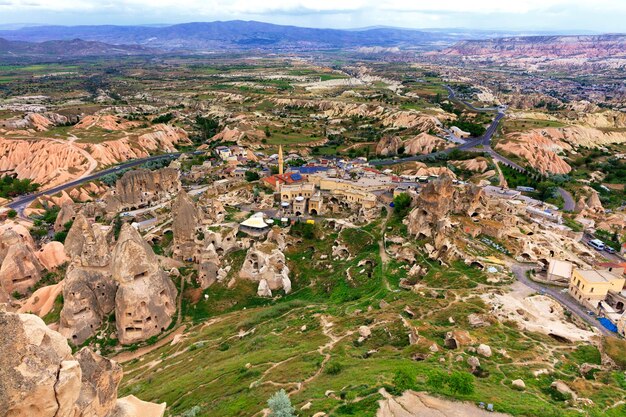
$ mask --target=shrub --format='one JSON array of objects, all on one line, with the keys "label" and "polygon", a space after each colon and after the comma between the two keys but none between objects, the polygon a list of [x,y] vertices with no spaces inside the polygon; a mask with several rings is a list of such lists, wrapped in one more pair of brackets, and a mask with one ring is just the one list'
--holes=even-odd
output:
[{"label": "shrub", "polygon": [[407,390],[415,389],[416,386],[415,379],[409,372],[404,369],[399,369],[395,374],[393,380],[393,384],[395,388],[396,393],[399,394]]},{"label": "shrub", "polygon": [[455,393],[466,395],[470,394],[474,392],[474,377],[470,373],[459,371],[454,371],[448,379],[448,384],[451,390]]},{"label": "shrub", "polygon": [[342,370],[344,366],[340,363],[336,362],[332,362],[327,365],[324,372],[330,375],[335,375],[339,374]]},{"label": "shrub", "polygon": [[259,180],[260,176],[259,175],[256,171],[249,170],[245,172],[245,177],[248,182],[252,182],[258,180]]},{"label": "shrub", "polygon": [[270,397],[270,398],[267,402],[270,412],[269,417],[295,417],[295,409],[292,405],[290,400],[287,394],[284,389],[282,389]]},{"label": "shrub", "polygon": [[11,219],[16,217],[17,216],[17,212],[13,209],[10,209],[7,214],[8,218],[12,218]]},{"label": "shrub", "polygon": [[427,384],[433,389],[438,390],[442,389],[448,380],[448,375],[443,371],[435,369],[428,373],[427,378]]}]

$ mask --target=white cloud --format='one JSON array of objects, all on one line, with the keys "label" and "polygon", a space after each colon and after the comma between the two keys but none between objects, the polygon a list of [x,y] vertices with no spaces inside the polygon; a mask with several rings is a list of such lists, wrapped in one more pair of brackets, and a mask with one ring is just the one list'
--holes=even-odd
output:
[{"label": "white cloud", "polygon": [[0,22],[9,23],[19,21],[74,24],[89,23],[162,23],[205,20],[252,19],[281,23],[322,27],[353,27],[371,25],[398,25],[412,27],[423,27],[432,25],[495,28],[551,27],[594,28],[599,31],[621,29],[626,18],[626,0],[78,0],[0,0]]}]

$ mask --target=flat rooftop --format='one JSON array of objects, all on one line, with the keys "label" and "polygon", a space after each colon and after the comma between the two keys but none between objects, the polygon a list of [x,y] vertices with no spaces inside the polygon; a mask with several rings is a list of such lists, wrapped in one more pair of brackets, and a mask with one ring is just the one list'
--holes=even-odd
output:
[{"label": "flat rooftop", "polygon": [[582,276],[586,280],[590,282],[600,283],[605,282],[610,282],[621,278],[607,270],[577,270],[578,274]]}]

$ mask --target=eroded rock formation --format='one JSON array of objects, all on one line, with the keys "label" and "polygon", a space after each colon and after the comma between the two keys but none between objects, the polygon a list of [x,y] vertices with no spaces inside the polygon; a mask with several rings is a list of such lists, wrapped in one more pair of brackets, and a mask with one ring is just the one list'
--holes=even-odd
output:
[{"label": "eroded rock formation", "polygon": [[108,212],[117,212],[124,208],[136,208],[160,202],[177,193],[180,189],[179,171],[172,168],[164,168],[156,171],[152,171],[144,169],[138,169],[127,172],[117,181],[114,193],[107,197]]},{"label": "eroded rock formation", "polygon": [[265,243],[257,244],[249,249],[239,274],[241,278],[248,279],[259,283],[258,292],[258,296],[272,296],[272,291],[282,289],[288,294],[291,290],[291,282],[289,278],[289,269],[286,264],[284,255],[275,244],[266,241]]},{"label": "eroded rock formation", "polygon": [[126,407],[127,399],[117,400],[117,389],[122,377],[122,370],[116,363],[100,356],[85,348],[73,356],[67,341],[58,333],[48,328],[39,317],[29,314],[20,314],[0,312],[0,408],[5,416],[19,417],[163,417],[165,404],[153,407],[147,407],[136,413],[129,413],[132,409]]},{"label": "eroded rock formation", "polygon": [[177,291],[174,285],[165,272],[161,270],[153,251],[134,228],[126,222],[123,226],[113,254],[112,269],[112,275],[119,285],[115,299],[116,324],[118,338],[122,344],[128,344],[144,340],[163,331],[170,325],[172,316],[176,309],[176,299]]}]

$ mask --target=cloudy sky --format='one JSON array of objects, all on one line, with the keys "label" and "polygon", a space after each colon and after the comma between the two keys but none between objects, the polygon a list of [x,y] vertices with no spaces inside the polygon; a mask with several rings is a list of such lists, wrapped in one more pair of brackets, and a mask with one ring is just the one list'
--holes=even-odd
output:
[{"label": "cloudy sky", "polygon": [[381,25],[416,28],[448,28],[455,27],[488,29],[569,31],[578,30],[605,32],[626,32],[626,0],[0,0],[0,24],[30,23],[75,25],[84,24],[146,24],[243,19],[311,27],[356,28]]}]

